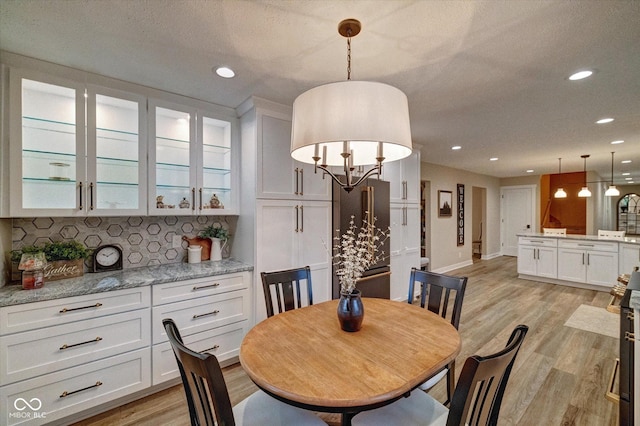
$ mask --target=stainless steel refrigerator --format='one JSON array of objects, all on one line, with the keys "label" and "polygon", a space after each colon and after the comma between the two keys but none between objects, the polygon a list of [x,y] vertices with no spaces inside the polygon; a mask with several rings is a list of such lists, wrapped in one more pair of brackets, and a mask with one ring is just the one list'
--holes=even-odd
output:
[{"label": "stainless steel refrigerator", "polygon": [[[348,193],[334,182],[332,190],[333,211],[332,228],[334,236],[338,228],[341,236],[348,227],[352,214],[358,229],[362,226],[367,211],[376,218],[375,226],[386,232],[390,224],[390,213],[389,182],[371,178]],[[363,275],[356,285],[364,297],[390,298],[390,239],[387,239],[379,251],[384,251],[384,258],[376,264],[371,266]],[[332,273],[332,296],[335,300],[340,297],[340,286],[334,265]]]}]

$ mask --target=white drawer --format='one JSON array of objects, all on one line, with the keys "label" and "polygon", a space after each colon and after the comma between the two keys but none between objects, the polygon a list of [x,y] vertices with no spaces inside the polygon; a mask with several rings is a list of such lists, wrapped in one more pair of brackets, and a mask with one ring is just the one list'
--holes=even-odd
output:
[{"label": "white drawer", "polygon": [[114,291],[47,301],[16,305],[0,308],[0,335],[3,335],[45,327],[73,322],[148,307],[150,303],[150,287],[141,287],[139,288]]},{"label": "white drawer", "polygon": [[233,323],[249,319],[250,315],[250,299],[248,290],[229,292],[192,300],[152,307],[152,332],[154,344],[161,343],[167,341],[166,333],[162,324],[162,319],[169,318],[174,320],[180,332],[183,337],[188,335]]},{"label": "white drawer", "polygon": [[[198,352],[207,352],[216,356],[219,361],[223,361],[239,355],[239,349],[243,338],[247,331],[248,325],[248,321],[244,321],[211,330],[183,337],[183,341],[188,348]],[[173,351],[169,341],[152,346],[153,371],[152,373],[153,385],[161,383],[180,376]]]},{"label": "white drawer", "polygon": [[528,237],[527,237],[519,236],[519,245],[529,245],[539,247],[557,247],[559,241],[555,238]]},{"label": "white drawer", "polygon": [[[146,348],[116,356],[36,378],[0,387],[0,411],[2,415],[2,424],[13,425],[17,424],[38,425],[53,421],[151,386],[150,373],[150,349]],[[37,411],[25,406],[24,401],[28,402]]]},{"label": "white drawer", "polygon": [[0,337],[0,383],[5,384],[34,377],[39,375],[141,348],[150,345],[150,309],[139,310],[98,318]]},{"label": "white drawer", "polygon": [[560,248],[566,248],[582,250],[597,251],[614,252],[618,252],[618,242],[605,242],[591,241],[569,240],[563,240],[558,242]]},{"label": "white drawer", "polygon": [[232,291],[246,289],[250,281],[249,273],[245,272],[237,273],[183,281],[174,282],[154,285],[152,291],[153,291],[152,300],[154,306],[163,304],[176,302]]}]

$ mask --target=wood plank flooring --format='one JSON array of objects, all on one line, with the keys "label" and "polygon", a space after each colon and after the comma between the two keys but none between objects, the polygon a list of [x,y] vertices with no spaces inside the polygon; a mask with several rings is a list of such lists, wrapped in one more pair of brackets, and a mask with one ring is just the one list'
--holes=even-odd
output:
[{"label": "wood plank flooring", "polygon": [[[618,424],[617,406],[604,397],[614,360],[618,355],[618,339],[594,333],[564,326],[565,322],[582,303],[605,308],[609,300],[608,293],[554,285],[517,279],[516,258],[502,257],[486,261],[477,261],[474,265],[451,272],[450,274],[469,277],[461,318],[460,329],[463,346],[456,363],[458,375],[466,358],[473,354],[487,354],[503,348],[513,328],[519,324],[527,324],[530,328],[512,373],[500,414],[499,425],[537,426],[542,425],[613,426]],[[181,385],[171,388],[80,422],[77,426],[128,425],[189,425],[187,406]],[[241,366],[237,364],[224,369],[232,403],[237,403],[257,389],[244,373]],[[446,388],[443,380],[429,392],[442,402],[446,397]],[[320,414],[323,419],[333,425],[339,424],[338,415]]]}]

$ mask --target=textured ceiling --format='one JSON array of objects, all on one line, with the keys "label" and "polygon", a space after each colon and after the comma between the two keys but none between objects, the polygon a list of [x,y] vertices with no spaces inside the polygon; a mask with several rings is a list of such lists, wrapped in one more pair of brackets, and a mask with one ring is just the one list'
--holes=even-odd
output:
[{"label": "textured ceiling", "polygon": [[[609,180],[612,151],[616,151],[616,184],[622,183],[621,171],[629,171],[640,183],[640,1],[599,0],[595,1],[401,1],[326,1],[82,0],[0,0],[0,49],[233,107],[253,95],[290,105],[297,95],[316,85],[346,79],[346,42],[337,32],[337,23],[345,18],[358,18],[364,29],[352,42],[352,79],[381,81],[402,89],[409,98],[413,142],[422,146],[422,160],[498,177],[523,176],[528,168],[538,174],[557,173],[557,157],[563,157],[563,172],[583,170],[582,154],[591,154],[586,166]],[[232,67],[238,76],[230,80],[220,79],[210,69],[222,64]],[[591,78],[573,83],[566,78],[574,71],[586,68],[596,70]],[[607,115],[616,119],[612,124],[596,125],[594,121]],[[611,140],[625,139],[625,144],[612,146]],[[462,145],[461,151],[451,151],[452,145]],[[629,165],[619,164],[624,158],[634,161]]]}]

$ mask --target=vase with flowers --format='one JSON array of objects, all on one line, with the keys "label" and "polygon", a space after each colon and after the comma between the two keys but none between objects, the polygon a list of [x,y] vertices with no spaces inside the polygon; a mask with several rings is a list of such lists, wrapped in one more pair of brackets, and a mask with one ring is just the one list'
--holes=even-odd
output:
[{"label": "vase with flowers", "polygon": [[348,228],[344,234],[334,237],[333,256],[334,265],[340,284],[341,296],[337,306],[338,317],[342,330],[352,332],[360,330],[364,316],[364,307],[362,302],[360,290],[356,289],[356,283],[367,269],[381,260],[385,257],[385,252],[379,250],[389,236],[389,230],[383,231],[375,226],[375,217],[370,218],[366,213],[362,226],[358,227],[355,223],[355,217],[351,216]]}]

